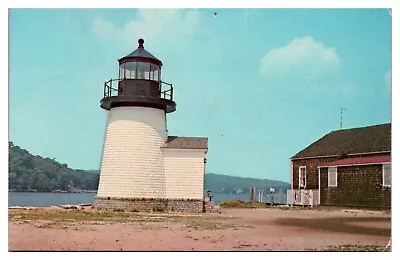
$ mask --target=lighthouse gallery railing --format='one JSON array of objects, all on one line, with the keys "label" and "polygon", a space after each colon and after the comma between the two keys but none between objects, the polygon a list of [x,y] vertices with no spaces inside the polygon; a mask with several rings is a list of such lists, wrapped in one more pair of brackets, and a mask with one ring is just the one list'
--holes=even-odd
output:
[{"label": "lighthouse gallery railing", "polygon": [[[111,80],[105,82],[104,85],[104,91],[103,96],[104,98],[109,97],[118,96],[118,83],[122,79],[109,79]],[[160,98],[169,100],[173,101],[173,85],[169,83],[161,81],[159,81],[160,87],[159,85],[160,93]],[[112,84],[114,83],[112,82],[117,82],[117,83]],[[112,87],[115,86],[116,84],[116,87]]]}]

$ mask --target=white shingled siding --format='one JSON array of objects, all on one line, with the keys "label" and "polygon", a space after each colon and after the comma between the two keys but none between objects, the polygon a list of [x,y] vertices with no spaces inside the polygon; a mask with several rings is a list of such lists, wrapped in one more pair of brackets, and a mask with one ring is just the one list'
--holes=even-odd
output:
[{"label": "white shingled siding", "polygon": [[165,181],[163,155],[162,151],[160,147],[167,139],[165,116],[164,111],[159,109],[140,107],[117,107],[111,109],[108,115],[108,122],[104,144],[100,178],[98,192],[97,196],[101,197],[148,198],[165,198]]},{"label": "white shingled siding", "polygon": [[166,195],[168,199],[203,199],[204,197],[203,193],[204,187],[204,166],[205,168],[204,159],[206,150],[184,149],[170,149],[163,149],[164,155],[164,165],[166,181]]}]

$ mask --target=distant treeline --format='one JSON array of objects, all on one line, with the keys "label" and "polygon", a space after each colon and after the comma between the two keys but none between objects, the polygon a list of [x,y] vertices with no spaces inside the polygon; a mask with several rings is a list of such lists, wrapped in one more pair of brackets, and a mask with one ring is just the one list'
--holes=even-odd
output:
[{"label": "distant treeline", "polygon": [[[62,164],[56,161],[55,158],[44,158],[38,155],[34,156],[27,151],[13,144],[13,142],[9,142],[9,190],[14,191],[33,191],[48,192],[55,191],[74,192],[88,190],[97,190],[99,181],[99,171],[93,170],[76,170],[69,168],[67,164]],[[268,192],[270,187],[275,187],[277,192],[280,188],[285,192],[291,185],[285,182],[265,179],[246,178],[210,173],[205,175],[205,189],[221,193],[248,193],[251,186],[264,190]]]},{"label": "distant treeline", "polygon": [[57,191],[68,191],[97,190],[99,179],[98,173],[87,171],[70,169],[67,164],[60,164],[55,159],[45,158],[38,155],[34,156],[24,149],[22,149],[9,141],[9,190],[16,191],[40,191],[44,192]]},{"label": "distant treeline", "polygon": [[274,187],[277,192],[281,191],[285,193],[292,186],[287,182],[265,179],[247,178],[224,175],[218,174],[209,173],[205,175],[205,185],[206,189],[216,192],[223,193],[248,193],[251,187],[255,187],[258,190],[264,190],[265,193],[269,193],[270,187]]}]

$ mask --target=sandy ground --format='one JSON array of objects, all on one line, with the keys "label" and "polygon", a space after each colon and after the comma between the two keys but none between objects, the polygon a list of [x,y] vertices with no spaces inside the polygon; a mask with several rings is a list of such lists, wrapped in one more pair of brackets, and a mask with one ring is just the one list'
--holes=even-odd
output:
[{"label": "sandy ground", "polygon": [[[65,227],[55,227],[42,220],[33,220],[27,221],[9,220],[9,251],[21,250],[26,251],[38,250],[105,251],[146,251],[150,250],[173,251],[225,251],[247,250],[266,251],[289,251],[322,250],[341,245],[370,245],[384,247],[390,239],[391,229],[391,223],[390,214],[377,211],[345,210],[284,210],[276,208],[266,209],[222,209],[221,214],[206,214],[195,217],[196,221],[177,221],[135,222],[127,223],[115,222],[93,223],[72,221]],[[203,218],[208,218],[208,222],[201,222]]]}]

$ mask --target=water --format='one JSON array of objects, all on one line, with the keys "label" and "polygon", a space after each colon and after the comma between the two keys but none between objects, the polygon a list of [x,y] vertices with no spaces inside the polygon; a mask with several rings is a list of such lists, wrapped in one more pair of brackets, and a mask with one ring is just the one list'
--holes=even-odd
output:
[{"label": "water", "polygon": [[[41,207],[56,206],[66,204],[84,204],[88,203],[92,204],[96,193],[51,193],[29,192],[9,192],[9,206],[28,206]],[[243,200],[249,200],[249,194],[245,193],[239,194],[233,194],[215,193],[212,199],[215,203],[220,203],[221,201],[238,199]],[[269,195],[264,195],[263,202],[269,203],[270,201]],[[279,204],[279,194],[274,194],[274,202]],[[286,203],[286,194],[283,194],[281,203]]]},{"label": "water", "polygon": [[[212,199],[214,202],[219,203],[223,201],[236,200],[241,200],[248,201],[249,199],[249,194],[247,193],[235,194],[215,193],[214,192],[214,196]],[[274,203],[282,203],[286,204],[287,200],[286,192],[285,194],[284,192],[280,198],[279,194],[274,194],[273,199]],[[262,202],[266,203],[270,203],[271,202],[270,195],[268,194],[264,194],[262,201]],[[258,200],[258,194],[256,194],[256,200]]]},{"label": "water", "polygon": [[9,192],[9,206],[31,206],[42,207],[55,206],[69,204],[80,204],[93,203],[93,199],[96,195],[96,193],[52,193],[30,192]]}]

